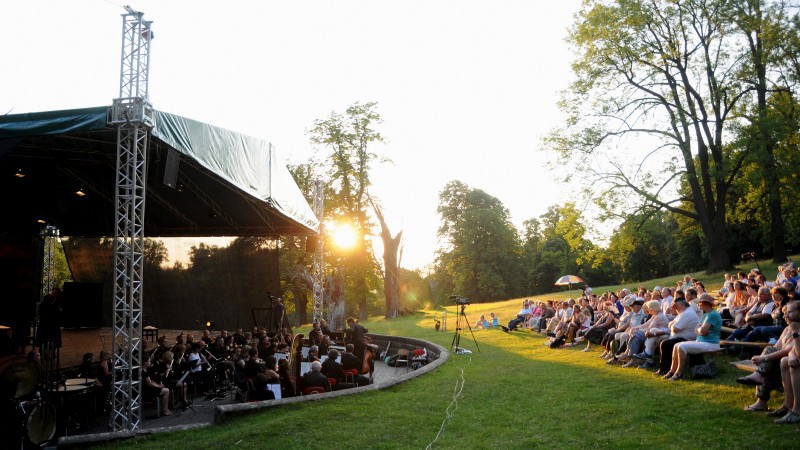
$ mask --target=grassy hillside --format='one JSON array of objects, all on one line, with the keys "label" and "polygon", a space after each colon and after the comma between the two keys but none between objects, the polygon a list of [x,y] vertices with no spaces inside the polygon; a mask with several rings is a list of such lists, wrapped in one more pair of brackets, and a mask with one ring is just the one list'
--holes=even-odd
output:
[{"label": "grassy hillside", "polygon": [[[107,446],[112,448],[184,448],[189,444],[206,448],[270,448],[293,449],[368,448],[395,449],[424,448],[435,441],[433,448],[677,448],[797,448],[800,426],[778,426],[762,414],[743,411],[742,407],[754,401],[754,390],[737,385],[734,379],[744,373],[726,364],[733,358],[717,358],[721,373],[715,380],[667,382],[646,371],[605,365],[597,350],[583,354],[578,347],[556,350],[544,347],[544,336],[528,331],[506,334],[499,330],[474,330],[474,337],[480,347],[480,353],[467,330],[460,343],[475,352],[471,355],[454,355],[437,371],[388,390],[279,408],[221,426],[186,432],[157,435]],[[374,319],[365,324],[373,333],[421,337],[450,348],[453,332],[434,332],[434,318],[441,318],[441,311],[424,311],[414,315],[392,320]],[[505,323],[521,308],[519,299],[467,306],[466,314],[473,323],[481,313],[496,312]],[[723,277],[698,275],[709,289],[718,289]],[[644,286],[673,285],[678,276],[645,282]],[[536,298],[548,299],[575,296],[575,290]],[[779,408],[783,393],[774,394],[770,407]],[[768,277],[774,276],[774,265],[760,264]],[[454,329],[453,314],[447,322]],[[597,291],[617,287],[594,287]]]}]

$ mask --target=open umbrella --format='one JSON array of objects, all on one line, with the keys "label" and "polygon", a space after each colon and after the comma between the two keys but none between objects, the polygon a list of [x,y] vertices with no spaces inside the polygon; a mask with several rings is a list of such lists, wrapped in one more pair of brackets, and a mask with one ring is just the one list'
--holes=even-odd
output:
[{"label": "open umbrella", "polygon": [[567,285],[571,291],[571,284],[576,283],[584,283],[583,279],[575,275],[564,275],[557,280],[553,285],[560,285],[558,286]]}]

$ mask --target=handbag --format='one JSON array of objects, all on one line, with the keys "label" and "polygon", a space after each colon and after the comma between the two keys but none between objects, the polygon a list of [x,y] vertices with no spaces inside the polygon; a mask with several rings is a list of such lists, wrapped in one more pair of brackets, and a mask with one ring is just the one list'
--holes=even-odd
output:
[{"label": "handbag", "polygon": [[716,365],[714,359],[703,364],[696,365],[691,368],[690,377],[692,379],[706,379],[715,378],[716,374]]}]

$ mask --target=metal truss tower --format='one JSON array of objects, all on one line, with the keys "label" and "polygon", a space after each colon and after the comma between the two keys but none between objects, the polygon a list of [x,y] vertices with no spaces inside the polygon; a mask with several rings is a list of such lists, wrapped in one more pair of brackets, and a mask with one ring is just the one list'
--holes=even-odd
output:
[{"label": "metal truss tower", "polygon": [[117,169],[115,203],[113,330],[112,359],[113,363],[112,410],[109,425],[112,431],[133,431],[138,428],[142,417],[141,410],[142,388],[139,374],[142,362],[143,272],[145,196],[146,185],[147,151],[150,130],[153,126],[153,110],[148,98],[150,43],[153,36],[151,29],[152,22],[143,20],[143,14],[126,6],[123,16],[121,72],[119,97],[113,101],[110,123],[117,127]]},{"label": "metal truss tower", "polygon": [[60,233],[57,227],[48,225],[39,233],[43,240],[43,258],[41,280],[41,294],[38,302],[45,296],[48,295],[54,286],[55,278],[55,269],[56,247]]},{"label": "metal truss tower", "polygon": [[313,281],[314,285],[313,292],[313,322],[319,322],[323,317],[324,291],[323,284],[323,261],[324,239],[324,225],[323,221],[324,207],[324,186],[322,180],[315,180],[313,203],[314,212],[319,222],[319,232],[313,260]]}]

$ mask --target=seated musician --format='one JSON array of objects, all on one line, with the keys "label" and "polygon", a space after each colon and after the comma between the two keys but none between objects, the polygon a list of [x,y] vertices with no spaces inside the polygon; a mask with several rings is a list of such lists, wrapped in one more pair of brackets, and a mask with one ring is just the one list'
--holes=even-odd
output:
[{"label": "seated musician", "polygon": [[323,335],[322,340],[318,345],[319,353],[317,354],[322,355],[327,355],[329,351],[331,346],[334,345],[329,336],[327,335]]},{"label": "seated musician", "polygon": [[275,351],[274,344],[272,344],[267,336],[259,337],[259,342],[257,346],[259,358],[264,359],[268,356],[274,355]]},{"label": "seated musician", "polygon": [[267,376],[263,373],[259,373],[255,378],[253,385],[253,389],[248,390],[247,395],[247,401],[257,401],[272,400],[276,398],[273,392],[267,389]]},{"label": "seated musician", "polygon": [[320,387],[324,388],[326,392],[330,391],[331,387],[327,377],[321,373],[322,363],[315,361],[311,365],[311,370],[302,376],[303,388],[314,387]]},{"label": "seated musician", "polygon": [[78,377],[83,378],[90,379],[88,378],[95,379],[96,377],[96,370],[93,366],[94,359],[93,353],[87,353],[83,355],[82,362],[78,369]]},{"label": "seated musician", "polygon": [[354,348],[353,344],[346,344],[345,351],[341,356],[341,361],[344,371],[356,369],[357,373],[354,377],[354,380],[357,385],[361,386],[369,384],[369,378],[363,375],[361,375],[362,363],[353,353]]},{"label": "seated musician", "polygon": [[319,347],[316,345],[312,345],[309,349],[308,355],[306,356],[305,361],[308,362],[320,361],[319,354]]},{"label": "seated musician", "polygon": [[330,378],[335,380],[336,382],[333,386],[333,390],[339,390],[351,388],[357,386],[353,383],[345,382],[345,372],[342,364],[336,361],[339,356],[339,352],[335,349],[331,349],[328,353],[328,358],[322,363],[321,370],[323,374]]},{"label": "seated musician", "polygon": [[162,383],[162,374],[158,373],[152,366],[149,359],[144,361],[142,368],[143,394],[146,397],[160,397],[161,403],[161,415],[168,416],[172,414],[169,408],[169,389]]},{"label": "seated musician", "polygon": [[165,335],[162,335],[158,338],[156,347],[151,355],[151,360],[155,362],[161,361],[163,354],[170,349],[167,343],[167,339]]},{"label": "seated musician", "polygon": [[188,356],[188,361],[190,365],[192,381],[197,384],[199,390],[205,395],[207,395],[212,383],[209,378],[209,374],[213,377],[213,373],[209,370],[204,370],[204,368],[208,369],[208,362],[202,352],[204,350],[205,344],[201,341],[195,341],[192,345],[191,352]]},{"label": "seated musician", "polygon": [[286,359],[282,359],[278,361],[278,369],[277,371],[279,375],[281,388],[281,394],[282,398],[286,398],[295,396],[295,388],[291,379],[289,367],[289,361]]},{"label": "seated musician", "polygon": [[181,371],[176,367],[173,353],[170,351],[165,351],[162,355],[161,359],[155,366],[155,370],[162,375],[162,383],[168,387],[175,390],[182,409],[186,409],[189,405],[187,391],[187,382],[180,382],[181,377],[185,371]]},{"label": "seated musician", "polygon": [[263,361],[259,359],[258,354],[258,349],[252,346],[248,351],[248,356],[244,363],[243,372],[246,380],[254,381],[258,373],[264,373],[264,366]]}]

